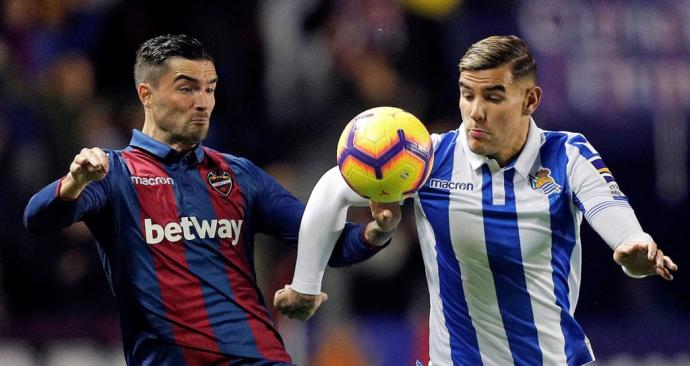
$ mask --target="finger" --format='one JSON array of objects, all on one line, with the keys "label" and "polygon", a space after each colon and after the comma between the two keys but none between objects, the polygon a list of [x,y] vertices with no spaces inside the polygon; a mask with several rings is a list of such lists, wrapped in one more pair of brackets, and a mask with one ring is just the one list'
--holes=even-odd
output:
[{"label": "finger", "polygon": [[670,280],[669,281],[673,279],[673,277],[670,273],[666,268],[662,267],[661,268],[657,267],[656,269],[656,273],[666,280]]},{"label": "finger", "polygon": [[327,301],[328,299],[328,295],[326,293],[322,292],[321,295],[321,296],[323,300],[323,302]]},{"label": "finger", "polygon": [[678,267],[672,260],[670,257],[666,256],[664,256],[664,266],[670,270],[673,271],[677,271]]},{"label": "finger", "polygon": [[82,165],[78,164],[77,162],[73,162],[70,166],[70,172],[74,174],[80,173],[83,170]]},{"label": "finger", "polygon": [[88,161],[89,164],[98,169],[101,169],[102,167],[100,160],[96,154],[92,149],[82,149],[82,153]]},{"label": "finger", "polygon": [[109,164],[108,155],[101,149],[96,147],[92,149],[94,152],[104,170],[108,169]]},{"label": "finger", "polygon": [[657,254],[657,246],[655,242],[651,242],[651,243],[646,244],[647,248],[647,257],[650,261],[654,260]]},{"label": "finger", "polygon": [[387,209],[383,209],[379,214],[379,219],[381,222],[385,222],[389,221],[392,217],[393,215],[391,211]]},{"label": "finger", "polygon": [[664,264],[664,255],[662,250],[657,249],[656,252],[656,257],[654,258],[655,266],[656,268],[660,268],[665,269]]},{"label": "finger", "polygon": [[81,154],[76,155],[74,161],[73,161],[74,163],[79,165],[80,166],[84,166],[88,164],[88,160],[86,156],[80,153]]}]

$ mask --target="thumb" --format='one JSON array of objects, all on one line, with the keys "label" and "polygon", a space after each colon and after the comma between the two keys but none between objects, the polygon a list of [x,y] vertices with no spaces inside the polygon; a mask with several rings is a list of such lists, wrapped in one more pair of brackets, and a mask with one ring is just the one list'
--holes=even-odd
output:
[{"label": "thumb", "polygon": [[326,302],[328,299],[328,295],[326,293],[322,292],[320,297],[321,297],[322,302]]}]

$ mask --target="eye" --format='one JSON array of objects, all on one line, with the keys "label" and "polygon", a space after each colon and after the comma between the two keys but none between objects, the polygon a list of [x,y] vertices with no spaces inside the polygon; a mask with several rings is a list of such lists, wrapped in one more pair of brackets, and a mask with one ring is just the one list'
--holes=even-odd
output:
[{"label": "eye", "polygon": [[190,93],[194,90],[191,87],[187,86],[183,86],[179,88],[180,91],[184,93]]}]

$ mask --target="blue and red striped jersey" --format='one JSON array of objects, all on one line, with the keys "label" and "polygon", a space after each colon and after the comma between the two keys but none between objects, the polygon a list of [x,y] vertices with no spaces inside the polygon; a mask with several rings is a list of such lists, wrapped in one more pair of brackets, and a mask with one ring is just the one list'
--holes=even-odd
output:
[{"label": "blue and red striped jersey", "polygon": [[[25,224],[30,231],[38,233],[53,232],[80,220],[86,223],[95,237],[104,268],[119,310],[125,356],[128,364],[141,365],[251,364],[256,365],[290,364],[291,360],[273,323],[257,286],[253,258],[254,234],[260,231],[296,246],[304,205],[271,177],[246,159],[217,152],[200,144],[193,150],[183,154],[135,129],[129,148],[108,152],[110,167],[105,178],[88,185],[76,201],[64,201],[57,196],[61,179],[48,185],[31,199],[25,211]],[[330,261],[331,265],[348,265],[368,258],[381,249],[372,247],[363,238],[364,225],[348,224]]]}]

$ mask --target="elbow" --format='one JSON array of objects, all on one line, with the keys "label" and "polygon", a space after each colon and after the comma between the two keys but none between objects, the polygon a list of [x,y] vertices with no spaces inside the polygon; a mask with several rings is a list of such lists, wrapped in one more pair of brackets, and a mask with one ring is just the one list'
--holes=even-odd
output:
[{"label": "elbow", "polygon": [[32,234],[42,235],[47,234],[50,232],[48,225],[45,225],[40,218],[39,211],[32,205],[33,199],[32,199],[27,206],[24,211],[23,218],[23,224],[27,231]]},{"label": "elbow", "polygon": [[39,224],[35,214],[33,214],[31,208],[27,207],[24,212],[23,219],[23,224],[26,229],[29,233],[36,234],[46,234],[41,230],[42,226]]}]

